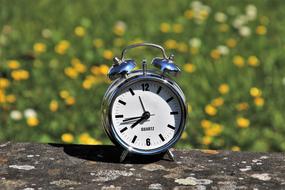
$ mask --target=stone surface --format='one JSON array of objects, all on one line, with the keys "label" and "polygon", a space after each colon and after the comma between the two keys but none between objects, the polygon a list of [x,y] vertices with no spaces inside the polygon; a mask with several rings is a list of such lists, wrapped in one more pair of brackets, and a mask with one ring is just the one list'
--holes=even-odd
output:
[{"label": "stone surface", "polygon": [[242,189],[285,189],[285,157],[284,153],[261,153],[239,152],[205,150],[175,150],[174,153],[176,157],[175,162],[169,161],[166,156],[162,159],[161,156],[149,157],[141,157],[134,155],[129,155],[124,163],[119,163],[119,159],[121,151],[114,146],[66,145],[60,144],[9,143],[0,143],[0,189],[23,189],[30,190],[53,189],[103,189],[108,190],[131,189],[195,189],[199,190],[212,189],[223,189],[227,190]]}]

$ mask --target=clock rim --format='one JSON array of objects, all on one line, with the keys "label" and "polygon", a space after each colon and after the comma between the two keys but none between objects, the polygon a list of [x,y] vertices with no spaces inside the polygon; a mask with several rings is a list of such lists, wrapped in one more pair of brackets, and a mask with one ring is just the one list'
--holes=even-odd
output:
[{"label": "clock rim", "polygon": [[[185,128],[187,117],[187,111],[186,100],[183,92],[179,86],[174,81],[170,79],[150,71],[148,71],[146,75],[143,75],[142,70],[139,70],[129,75],[127,78],[122,78],[115,81],[111,85],[106,92],[103,100],[102,107],[102,116],[103,126],[107,134],[111,140],[115,145],[118,145],[129,152],[139,154],[146,155],[150,155],[159,154],[166,151],[170,148],[174,146],[180,138]],[[112,107],[117,95],[125,89],[124,87],[143,80],[152,80],[163,84],[167,86],[177,97],[182,110],[181,117],[182,121],[180,123],[179,129],[175,132],[174,136],[170,141],[163,145],[157,148],[148,150],[139,149],[134,147],[122,140],[115,130],[112,120]]]}]

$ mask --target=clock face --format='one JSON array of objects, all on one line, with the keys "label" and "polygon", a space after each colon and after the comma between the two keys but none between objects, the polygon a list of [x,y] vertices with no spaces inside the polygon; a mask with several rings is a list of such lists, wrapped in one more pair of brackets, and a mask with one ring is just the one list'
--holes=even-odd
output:
[{"label": "clock face", "polygon": [[149,150],[156,149],[165,145],[171,141],[179,130],[183,117],[183,109],[181,105],[179,97],[166,85],[162,82],[148,79],[149,80],[140,80],[127,86],[118,94],[113,102],[111,109],[113,128],[114,131],[120,139],[122,141],[130,147],[142,150]]}]

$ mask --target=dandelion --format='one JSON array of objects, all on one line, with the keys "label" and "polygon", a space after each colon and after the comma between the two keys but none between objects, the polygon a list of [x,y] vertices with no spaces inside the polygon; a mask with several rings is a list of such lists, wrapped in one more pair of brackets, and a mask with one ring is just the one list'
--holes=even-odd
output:
[{"label": "dandelion", "polygon": [[25,70],[13,70],[11,73],[12,78],[17,81],[23,80],[27,80],[29,77],[29,72]]},{"label": "dandelion", "polygon": [[87,70],[85,65],[83,64],[82,63],[78,58],[74,58],[71,60],[71,64],[72,64],[74,69],[79,73],[83,73]]},{"label": "dandelion", "polygon": [[74,140],[74,136],[70,133],[65,133],[61,135],[61,140],[66,143],[72,143]]},{"label": "dandelion", "polygon": [[95,48],[99,48],[103,47],[104,43],[102,39],[94,39],[93,42],[93,44]]},{"label": "dandelion", "polygon": [[215,49],[211,51],[210,54],[211,57],[216,60],[220,58],[221,56],[221,52],[217,49]]},{"label": "dandelion", "polygon": [[170,24],[165,22],[164,22],[160,24],[160,31],[164,33],[166,33],[170,31]]},{"label": "dandelion", "polygon": [[193,73],[196,69],[196,66],[194,64],[188,63],[183,66],[183,67],[185,71],[189,73]]},{"label": "dandelion", "polygon": [[74,34],[79,37],[81,37],[85,36],[86,32],[85,28],[81,26],[77,26],[74,30]]},{"label": "dandelion", "polygon": [[228,84],[224,83],[220,85],[218,89],[221,94],[227,94],[228,93],[230,89]]},{"label": "dandelion", "polygon": [[8,61],[7,62],[7,66],[11,69],[17,69],[21,66],[20,65],[19,61],[15,60],[10,60]]},{"label": "dandelion", "polygon": [[104,64],[99,66],[99,70],[100,74],[104,75],[108,75],[107,74],[109,70],[109,67],[106,65]]},{"label": "dandelion", "polygon": [[205,131],[206,136],[210,136],[211,137],[216,136],[220,134],[221,134],[223,128],[220,124],[214,123],[210,128],[206,128]]},{"label": "dandelion", "polygon": [[184,28],[183,29],[183,25],[181,24],[177,24],[179,23],[173,25],[173,32],[178,33],[182,33]]},{"label": "dandelion", "polygon": [[103,55],[104,58],[108,60],[112,60],[113,56],[114,56],[112,51],[110,50],[104,50]]},{"label": "dandelion", "polygon": [[8,103],[14,103],[16,100],[16,96],[12,94],[10,94],[6,96],[6,99]]},{"label": "dandelion", "polygon": [[258,66],[260,62],[258,58],[255,56],[251,56],[247,59],[249,60],[247,61],[249,65],[254,67]]},{"label": "dandelion", "polygon": [[6,101],[6,99],[4,91],[0,89],[0,104],[3,103],[7,102]]},{"label": "dandelion", "polygon": [[166,41],[165,40],[164,46],[168,49],[175,49],[177,46],[177,42],[175,40],[171,39],[170,39]]},{"label": "dandelion", "polygon": [[249,107],[248,103],[246,102],[242,102],[236,105],[236,109],[239,111],[247,110]]},{"label": "dandelion", "polygon": [[12,110],[10,113],[10,118],[14,120],[21,120],[23,117],[22,113],[20,111],[16,110]]},{"label": "dandelion", "polygon": [[238,117],[236,120],[236,123],[239,128],[248,128],[250,124],[250,120],[246,118],[242,117]]},{"label": "dandelion", "polygon": [[244,37],[247,37],[251,35],[251,29],[250,28],[246,26],[243,26],[239,28],[239,34]]},{"label": "dandelion", "polygon": [[55,112],[57,111],[59,106],[57,101],[56,100],[52,100],[49,105],[49,107],[50,111]]},{"label": "dandelion", "polygon": [[212,126],[212,122],[208,120],[204,119],[200,122],[200,123],[202,127],[202,128],[207,129],[211,127]]},{"label": "dandelion", "polygon": [[256,34],[261,35],[265,35],[267,33],[267,29],[264,25],[260,25],[256,27]]},{"label": "dandelion", "polygon": [[235,56],[234,56],[233,60],[233,64],[240,68],[244,66],[244,58],[242,56],[238,55],[237,55]]},{"label": "dandelion", "polygon": [[250,95],[253,97],[260,97],[262,95],[262,91],[258,88],[256,87],[252,87],[250,90]]},{"label": "dandelion", "polygon": [[217,110],[214,106],[210,105],[208,105],[205,107],[205,111],[208,115],[213,116],[215,116],[217,114]]},{"label": "dandelion", "polygon": [[184,17],[190,20],[192,19],[194,15],[193,10],[189,9],[190,10],[186,10],[184,13]]},{"label": "dandelion", "polygon": [[113,29],[114,34],[116,34],[118,36],[123,36],[125,33],[127,27],[125,23],[126,22],[120,21],[116,22],[116,23]]},{"label": "dandelion", "polygon": [[222,23],[226,22],[227,18],[227,15],[222,12],[218,12],[214,15],[214,19],[218,22]]},{"label": "dandelion", "polygon": [[63,99],[65,99],[69,97],[70,95],[70,93],[66,90],[61,90],[60,93],[60,97]]},{"label": "dandelion", "polygon": [[0,78],[0,89],[4,89],[10,86],[10,83],[8,79],[4,78]]},{"label": "dandelion", "polygon": [[37,117],[28,117],[27,120],[27,125],[30,127],[35,127],[39,125],[39,121]]},{"label": "dandelion", "polygon": [[37,117],[37,114],[35,110],[31,108],[29,108],[24,111],[24,116],[27,118],[33,117]]},{"label": "dandelion", "polygon": [[87,133],[82,133],[79,137],[79,142],[83,144],[91,144],[95,145],[102,144],[102,142],[93,138]]},{"label": "dandelion", "polygon": [[227,46],[221,45],[217,47],[217,50],[223,55],[227,55],[229,52],[229,50]]},{"label": "dandelion", "polygon": [[182,141],[183,140],[186,140],[188,137],[188,133],[185,131],[184,131],[181,136]]},{"label": "dandelion", "polygon": [[55,52],[61,55],[65,54],[67,50],[68,50],[70,46],[70,42],[66,40],[63,40],[59,42],[55,47]]},{"label": "dandelion", "polygon": [[219,98],[214,98],[216,99],[212,100],[211,104],[215,107],[218,107],[223,105],[224,103],[224,99],[221,97],[217,97]]},{"label": "dandelion", "polygon": [[204,136],[202,139],[202,143],[203,145],[207,145],[211,144],[213,139],[211,138],[213,137],[208,136]]},{"label": "dandelion", "polygon": [[261,97],[256,97],[254,100],[255,105],[258,107],[262,107],[264,104],[264,99]]},{"label": "dandelion", "polygon": [[226,45],[230,48],[232,48],[236,47],[237,43],[237,42],[234,38],[230,38],[226,41]]},{"label": "dandelion", "polygon": [[39,43],[35,43],[33,47],[34,52],[38,54],[44,53],[46,50],[46,45],[43,43],[37,42]]},{"label": "dandelion", "polygon": [[230,149],[233,151],[237,151],[236,152],[240,151],[240,147],[238,146],[234,146]]},{"label": "dandelion", "polygon": [[65,100],[65,103],[69,106],[76,104],[75,103],[75,98],[71,97],[67,97]]},{"label": "dandelion", "polygon": [[65,75],[72,79],[74,79],[78,77],[78,74],[77,70],[72,67],[68,67],[64,69],[64,71]]}]

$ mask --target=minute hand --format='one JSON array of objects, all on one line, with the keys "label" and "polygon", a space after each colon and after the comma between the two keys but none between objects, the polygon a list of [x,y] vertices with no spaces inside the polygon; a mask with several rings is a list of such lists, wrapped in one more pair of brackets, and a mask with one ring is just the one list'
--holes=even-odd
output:
[{"label": "minute hand", "polygon": [[[139,116],[135,117],[132,117],[124,119],[122,122],[124,122],[132,120],[141,118],[143,116]],[[150,116],[154,116],[156,114],[150,114]]]},{"label": "minute hand", "polygon": [[133,128],[147,118],[144,116],[142,116],[142,117],[130,126],[130,128]]}]

